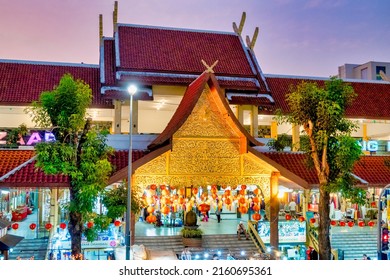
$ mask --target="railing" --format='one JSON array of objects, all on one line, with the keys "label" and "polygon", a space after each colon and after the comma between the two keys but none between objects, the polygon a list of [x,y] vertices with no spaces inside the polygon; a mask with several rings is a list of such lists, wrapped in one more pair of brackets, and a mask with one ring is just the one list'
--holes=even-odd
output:
[{"label": "railing", "polygon": [[267,253],[265,244],[264,243],[259,235],[255,226],[257,223],[252,221],[248,221],[248,232],[255,244],[258,249],[261,253]]},{"label": "railing", "polygon": [[[318,233],[318,229],[314,227],[309,225],[308,228],[308,238],[309,242],[308,246],[310,246],[314,248],[317,252],[319,252]],[[332,255],[331,259],[334,260],[339,260],[339,250],[334,248],[332,248],[331,251],[331,255]]]}]

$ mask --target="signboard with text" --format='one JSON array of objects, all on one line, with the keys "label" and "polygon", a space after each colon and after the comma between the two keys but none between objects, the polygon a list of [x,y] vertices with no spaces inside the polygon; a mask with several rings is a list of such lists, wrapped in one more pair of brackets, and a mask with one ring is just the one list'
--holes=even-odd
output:
[{"label": "signboard with text", "polygon": [[[306,222],[292,221],[279,221],[278,225],[279,239],[279,243],[306,243]],[[260,236],[264,243],[270,243],[270,222],[258,222],[258,232]]]}]

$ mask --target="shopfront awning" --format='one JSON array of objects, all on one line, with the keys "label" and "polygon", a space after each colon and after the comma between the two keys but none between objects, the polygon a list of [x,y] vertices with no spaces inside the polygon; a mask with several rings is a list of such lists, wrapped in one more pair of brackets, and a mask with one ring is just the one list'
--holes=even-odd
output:
[{"label": "shopfront awning", "polygon": [[0,249],[1,251],[8,250],[11,248],[15,247],[24,237],[8,234],[6,234],[6,235],[0,238]]}]

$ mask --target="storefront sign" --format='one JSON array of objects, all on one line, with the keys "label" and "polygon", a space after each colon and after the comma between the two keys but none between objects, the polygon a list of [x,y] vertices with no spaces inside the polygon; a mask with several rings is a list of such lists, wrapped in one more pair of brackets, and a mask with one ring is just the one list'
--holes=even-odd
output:
[{"label": "storefront sign", "polygon": [[[279,239],[279,243],[306,243],[306,222],[292,221],[284,222],[286,221],[279,221],[278,225]],[[270,243],[270,222],[258,222],[258,232],[260,236],[264,243]]]},{"label": "storefront sign", "polygon": [[[54,134],[50,132],[42,131],[36,131],[34,132],[33,132],[29,135],[24,137],[20,137],[18,142],[17,143],[22,146],[32,146],[42,141],[47,142],[55,141],[56,140]],[[6,139],[7,139],[8,132],[6,131],[0,131],[0,145],[6,145],[7,143]]]},{"label": "storefront sign", "polygon": [[368,141],[358,141],[358,143],[361,147],[363,151],[376,152],[380,150],[380,146],[384,144],[385,148],[385,151],[390,152],[390,141],[381,141],[381,142],[385,142],[383,144],[378,142],[380,142],[380,141],[372,140]]}]

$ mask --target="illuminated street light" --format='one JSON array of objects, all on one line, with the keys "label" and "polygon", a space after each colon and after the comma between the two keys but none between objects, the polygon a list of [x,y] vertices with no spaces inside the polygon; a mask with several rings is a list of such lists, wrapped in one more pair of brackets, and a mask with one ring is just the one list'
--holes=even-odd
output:
[{"label": "illuminated street light", "polygon": [[130,85],[127,89],[130,96],[130,111],[129,113],[130,117],[129,132],[129,141],[128,164],[128,177],[127,198],[126,221],[125,237],[126,237],[125,241],[126,245],[126,260],[130,260],[131,238],[131,186],[132,164],[132,133],[133,121],[132,117],[133,105],[133,97],[134,95],[137,91],[137,87],[134,85]]}]

